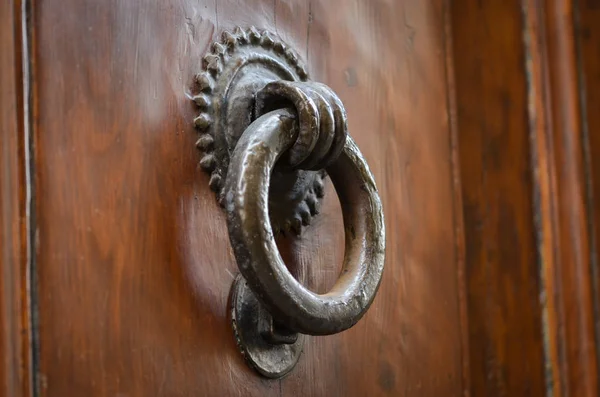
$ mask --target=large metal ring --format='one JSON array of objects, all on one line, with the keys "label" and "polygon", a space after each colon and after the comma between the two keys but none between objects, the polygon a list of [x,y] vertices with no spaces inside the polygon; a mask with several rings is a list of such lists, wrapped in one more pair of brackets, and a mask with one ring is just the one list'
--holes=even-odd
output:
[{"label": "large metal ring", "polygon": [[304,334],[323,335],[338,333],[353,326],[365,313],[373,301],[381,280],[384,266],[385,235],[382,206],[373,177],[366,162],[353,140],[348,136],[339,157],[326,167],[336,189],[343,213],[346,246],[344,262],[340,276],[332,289],[326,294],[318,294],[309,290],[296,280],[287,269],[277,249],[269,218],[268,200],[270,176],[279,157],[294,145],[298,136],[297,113],[289,109],[278,109],[270,112],[256,119],[241,136],[232,155],[225,184],[225,203],[230,241],[241,273],[256,296],[273,317],[290,329]]}]

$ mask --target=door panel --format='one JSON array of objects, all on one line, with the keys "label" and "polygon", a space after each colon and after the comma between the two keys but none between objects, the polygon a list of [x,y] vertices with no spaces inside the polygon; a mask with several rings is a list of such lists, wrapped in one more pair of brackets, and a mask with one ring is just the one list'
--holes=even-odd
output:
[{"label": "door panel", "polygon": [[[133,1],[47,0],[33,4],[35,142],[35,180],[37,225],[35,257],[39,289],[37,308],[40,389],[43,396],[183,396],[356,395],[425,396],[460,395],[463,389],[463,327],[458,285],[457,235],[452,134],[449,125],[444,9],[441,1],[170,1],[153,2]],[[274,30],[303,56],[313,79],[329,84],[345,103],[350,131],[372,168],[384,205],[387,235],[386,267],[381,289],[370,311],[353,329],[338,335],[308,338],[300,362],[288,377],[278,381],[261,379],[246,366],[236,348],[227,314],[227,298],[237,267],[230,249],[224,215],[208,186],[208,177],[199,169],[192,121],[196,111],[188,92],[204,52],[221,31],[238,25]],[[329,180],[323,211],[300,238],[281,239],[280,246],[289,265],[301,268],[309,287],[322,293],[334,284],[343,256],[343,229],[338,201]]]},{"label": "door panel", "polygon": [[525,110],[530,96],[524,67],[528,51],[523,46],[522,5],[515,1],[498,1],[481,3],[477,0],[461,0],[454,3],[452,17],[455,94],[461,163],[461,186],[464,221],[465,249],[465,274],[468,296],[470,393],[474,396],[541,396],[546,390],[542,319],[541,291],[537,250],[534,193],[530,139],[530,117]]}]

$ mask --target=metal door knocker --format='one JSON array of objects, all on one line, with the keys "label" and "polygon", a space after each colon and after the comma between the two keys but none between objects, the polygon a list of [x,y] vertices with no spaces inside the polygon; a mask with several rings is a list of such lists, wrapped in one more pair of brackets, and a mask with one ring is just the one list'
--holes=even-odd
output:
[{"label": "metal door knocker", "polygon": [[[295,52],[270,32],[238,28],[233,32],[223,32],[222,40],[212,44],[210,52],[204,56],[201,73],[197,75],[193,89],[195,101],[201,111],[194,123],[201,134],[196,144],[203,154],[199,165],[211,175],[209,184],[226,212],[230,240],[240,272],[233,284],[230,301],[231,319],[237,344],[249,365],[266,377],[278,378],[288,373],[295,365],[301,353],[304,335],[326,335],[341,332],[353,326],[369,308],[379,287],[384,266],[385,236],[382,206],[373,177],[364,158],[347,131],[346,115],[341,101],[329,87],[309,80],[307,72]],[[342,271],[334,287],[327,294],[316,294],[299,283],[287,269],[278,251],[274,237],[276,233],[300,233],[318,212],[319,199],[323,197],[323,180],[326,172],[330,176],[340,200],[345,228],[346,250]]]}]

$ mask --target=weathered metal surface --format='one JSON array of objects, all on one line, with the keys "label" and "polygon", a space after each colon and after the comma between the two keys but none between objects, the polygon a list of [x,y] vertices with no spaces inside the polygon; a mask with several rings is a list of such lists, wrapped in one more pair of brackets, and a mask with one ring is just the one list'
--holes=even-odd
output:
[{"label": "weathered metal surface", "polygon": [[[337,333],[350,328],[363,316],[373,300],[380,284],[384,265],[385,237],[382,206],[373,177],[364,158],[347,132],[346,114],[343,105],[335,93],[324,84],[308,81],[306,72],[293,52],[271,34],[252,29],[223,34],[222,42],[213,44],[212,52],[204,58],[205,71],[198,76],[196,102],[204,111],[194,121],[202,133],[197,146],[205,152],[200,165],[212,174],[210,184],[227,213],[229,236],[241,275],[234,283],[230,302],[232,322],[239,348],[249,364],[261,374],[271,378],[281,377],[293,368],[302,350],[303,334],[322,335]],[[326,171],[331,177],[339,197],[343,213],[346,238],[346,252],[341,275],[332,289],[326,294],[317,294],[307,289],[290,274],[279,253],[273,234],[281,230],[300,231],[318,211],[318,198],[323,196],[322,178]]]},{"label": "weathered metal surface", "polygon": [[240,139],[232,156],[225,187],[225,208],[227,212],[230,239],[240,271],[257,297],[274,317],[289,328],[303,334],[324,335],[340,332],[354,325],[364,314],[373,300],[382,276],[384,261],[384,227],[382,207],[373,178],[364,159],[352,139],[348,137],[339,158],[327,167],[338,194],[343,212],[346,235],[346,252],[341,276],[328,294],[320,295],[307,289],[293,277],[287,269],[278,251],[269,222],[267,203],[270,173],[280,156],[296,142],[297,135],[295,127],[296,112],[284,108],[265,114],[252,123]]},{"label": "weathered metal surface", "polygon": [[[308,74],[296,53],[272,33],[251,28],[247,29],[236,28],[233,32],[224,31],[221,40],[213,43],[209,51],[203,58],[201,72],[197,74],[192,97],[201,112],[193,121],[200,135],[196,145],[202,154],[199,166],[210,175],[209,187],[215,192],[219,203],[223,205],[223,187],[231,153],[241,135],[255,117],[254,108],[256,93],[269,82],[281,80],[292,81],[306,81]],[[274,172],[272,176],[272,187],[269,205],[272,226],[275,232],[291,232],[299,236],[303,227],[311,223],[311,218],[319,212],[319,200],[324,195],[323,184],[324,172],[297,169],[291,172]]]},{"label": "weathered metal surface", "polygon": [[263,308],[250,289],[242,276],[238,274],[232,287],[231,296],[230,312],[236,343],[247,363],[260,374],[269,378],[279,378],[287,374],[296,364],[301,354],[305,336],[297,333],[295,339],[289,343],[275,343],[271,340],[266,339],[261,332],[260,322],[265,320]]}]

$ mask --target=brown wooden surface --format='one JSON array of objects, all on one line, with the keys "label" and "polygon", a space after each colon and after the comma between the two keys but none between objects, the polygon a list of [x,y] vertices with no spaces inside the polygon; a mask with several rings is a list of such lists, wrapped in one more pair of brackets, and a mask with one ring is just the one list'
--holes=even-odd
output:
[{"label": "brown wooden surface", "polygon": [[26,161],[25,156],[27,146],[23,122],[24,118],[23,101],[23,81],[21,15],[20,2],[0,2],[0,48],[2,52],[0,59],[0,301],[0,396],[22,397],[31,395],[31,374],[28,280],[28,226],[25,174]]},{"label": "brown wooden surface", "polygon": [[[344,396],[447,396],[463,394],[463,360],[458,285],[458,259],[452,157],[445,61],[445,13],[441,1],[210,1],[112,2],[49,0],[34,3],[36,139],[35,165],[36,209],[39,226],[36,256],[39,279],[40,388],[42,396],[250,396],[285,395]],[[309,338],[299,365],[282,381],[265,381],[246,368],[235,348],[226,313],[226,301],[236,267],[228,242],[224,217],[207,185],[207,177],[197,169],[192,122],[195,110],[186,94],[206,46],[220,31],[236,24],[274,29],[303,55],[314,78],[330,85],[346,104],[350,129],[373,170],[384,202],[388,238],[387,267],[380,293],[367,316],[354,329],[337,336]],[[305,264],[309,287],[325,292],[335,279],[343,250],[341,216],[330,185],[324,211],[299,241],[288,241],[288,260]]]},{"label": "brown wooden surface", "polygon": [[589,233],[592,212],[588,202],[588,171],[586,167],[586,139],[581,118],[584,113],[580,93],[580,80],[575,31],[574,1],[566,0],[527,1],[526,8],[529,70],[530,76],[530,116],[532,127],[533,168],[536,188],[541,264],[545,321],[545,333],[549,374],[549,388],[554,396],[581,396],[590,397],[599,395],[598,382],[597,344],[595,338],[595,322],[591,247]]},{"label": "brown wooden surface", "polygon": [[452,11],[457,117],[465,232],[467,294],[468,309],[470,377],[469,390],[472,396],[542,396],[545,388],[539,277],[534,213],[527,106],[527,83],[524,71],[525,55],[521,5],[519,1],[491,1],[461,0],[453,2]]},{"label": "brown wooden surface", "polygon": [[[587,144],[584,148],[586,155],[588,176],[591,189],[587,195],[589,213],[588,218],[594,222],[589,222],[592,254],[591,261],[591,271],[593,283],[594,295],[593,299],[596,319],[600,318],[600,275],[598,251],[600,244],[600,95],[600,2],[588,1],[579,1],[575,3],[578,11],[576,17],[576,30],[579,47],[578,55],[580,78],[580,91],[582,95],[581,99],[583,103],[583,133]],[[595,333],[597,346],[600,341],[600,324],[596,321]]]},{"label": "brown wooden surface", "polygon": [[[20,1],[0,3],[0,137],[0,277],[0,396],[379,396],[598,396],[598,346],[600,211],[600,3],[584,0],[426,0],[311,0],[193,1],[186,0],[101,2],[90,0],[25,1],[25,16]],[[247,368],[236,349],[226,313],[227,300],[236,265],[230,249],[224,217],[208,187],[208,177],[199,169],[192,120],[197,110],[187,96],[202,54],[221,31],[239,25],[272,29],[301,53],[313,78],[332,86],[347,106],[350,131],[366,157],[378,183],[385,210],[388,248],[383,286],[369,313],[356,327],[340,335],[309,338],[297,368],[282,381],[266,381]],[[329,181],[323,211],[300,238],[279,241],[286,263],[302,268],[308,287],[323,293],[334,283],[343,256],[343,230],[339,205]]]}]

